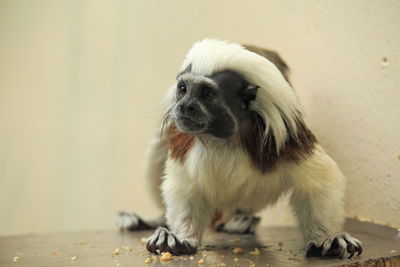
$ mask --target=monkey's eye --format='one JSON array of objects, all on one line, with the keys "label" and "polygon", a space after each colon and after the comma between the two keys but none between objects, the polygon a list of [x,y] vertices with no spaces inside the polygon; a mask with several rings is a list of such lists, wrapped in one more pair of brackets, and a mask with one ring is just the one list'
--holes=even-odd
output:
[{"label": "monkey's eye", "polygon": [[179,83],[178,86],[177,90],[179,95],[182,96],[186,94],[187,90],[185,83],[181,82],[183,83]]},{"label": "monkey's eye", "polygon": [[201,93],[201,97],[206,100],[210,98],[212,95],[211,89],[207,86],[203,86],[202,89]]}]

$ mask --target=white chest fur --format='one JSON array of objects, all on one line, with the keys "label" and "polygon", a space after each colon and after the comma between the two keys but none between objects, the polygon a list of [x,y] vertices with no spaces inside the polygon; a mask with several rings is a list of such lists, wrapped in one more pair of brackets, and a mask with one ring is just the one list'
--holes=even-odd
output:
[{"label": "white chest fur", "polygon": [[167,163],[167,175],[166,179],[172,179],[177,181],[172,182],[175,186],[188,193],[198,194],[204,199],[206,199],[210,206],[217,209],[242,209],[248,211],[257,211],[264,207],[269,203],[274,203],[285,190],[284,182],[278,170],[264,175],[254,168],[249,158],[242,149],[237,147],[233,148],[222,143],[216,143],[212,145],[205,145],[197,141],[188,154],[184,164],[171,160]]}]

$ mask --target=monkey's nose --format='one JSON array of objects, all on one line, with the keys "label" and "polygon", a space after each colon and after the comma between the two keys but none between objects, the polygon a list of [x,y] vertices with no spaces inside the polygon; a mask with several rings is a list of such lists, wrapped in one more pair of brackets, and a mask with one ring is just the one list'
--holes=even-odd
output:
[{"label": "monkey's nose", "polygon": [[183,103],[179,105],[179,111],[180,111],[182,115],[188,116],[192,116],[196,114],[198,109],[197,107],[194,103],[190,103],[188,104]]}]

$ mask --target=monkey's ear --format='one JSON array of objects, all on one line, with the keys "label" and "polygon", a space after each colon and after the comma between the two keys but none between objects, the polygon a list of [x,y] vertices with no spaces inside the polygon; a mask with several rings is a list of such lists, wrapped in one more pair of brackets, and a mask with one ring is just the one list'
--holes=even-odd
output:
[{"label": "monkey's ear", "polygon": [[242,107],[243,110],[248,109],[250,102],[256,99],[257,91],[259,87],[255,85],[251,84],[248,84],[247,86],[240,91],[239,96],[241,99],[243,104]]}]

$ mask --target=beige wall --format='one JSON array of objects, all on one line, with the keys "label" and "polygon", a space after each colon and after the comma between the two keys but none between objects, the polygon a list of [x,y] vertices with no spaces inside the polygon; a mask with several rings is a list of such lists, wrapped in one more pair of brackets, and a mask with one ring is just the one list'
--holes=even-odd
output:
[{"label": "beige wall", "polygon": [[[156,125],[163,93],[173,80],[184,55],[193,42],[207,36],[276,48],[291,66],[293,82],[305,107],[309,124],[332,157],[336,159],[349,180],[346,201],[346,214],[400,226],[400,33],[400,2],[375,0],[339,1],[244,1],[240,0],[210,1],[151,0],[139,1],[0,0],[0,234],[5,234],[113,227],[114,214],[119,210],[132,210],[144,215],[156,214],[156,210],[145,190],[142,174],[143,153]],[[279,207],[264,213],[266,224],[294,223],[284,201]]]}]

